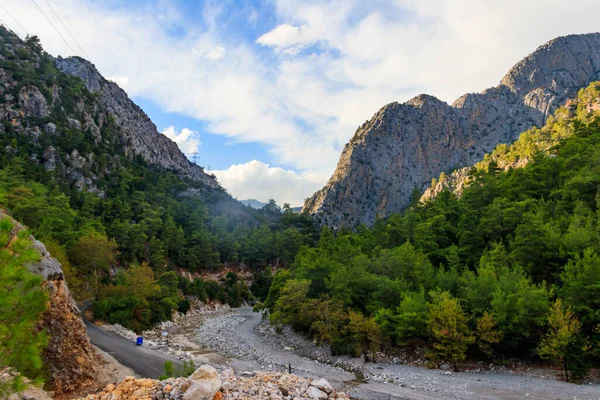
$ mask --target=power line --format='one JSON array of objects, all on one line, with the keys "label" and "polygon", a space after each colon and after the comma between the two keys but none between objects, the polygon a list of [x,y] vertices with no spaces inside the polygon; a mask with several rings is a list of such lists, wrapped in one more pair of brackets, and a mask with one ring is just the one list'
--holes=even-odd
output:
[{"label": "power line", "polygon": [[51,5],[48,0],[44,0],[48,6],[52,11],[61,24],[76,44],[81,51],[86,57],[87,59],[91,61],[89,56],[86,53],[79,43],[71,33],[70,31],[59,16],[55,10]]},{"label": "power line", "polygon": [[24,31],[26,35],[29,35],[27,31],[12,15],[1,3],[0,6],[6,13],[20,28],[20,29]]},{"label": "power line", "polygon": [[76,54],[76,53],[73,49],[68,43],[63,36],[54,25],[48,17],[39,6],[36,2],[35,0],[31,0],[46,19],[52,27],[71,51],[75,56]]},{"label": "power line", "polygon": [[188,155],[187,155],[191,162],[198,165],[198,163],[200,159],[199,153],[198,152],[194,152]]}]

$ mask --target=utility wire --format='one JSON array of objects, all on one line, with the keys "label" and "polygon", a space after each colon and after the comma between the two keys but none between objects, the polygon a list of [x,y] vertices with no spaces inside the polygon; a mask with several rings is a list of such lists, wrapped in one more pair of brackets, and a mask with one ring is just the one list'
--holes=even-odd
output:
[{"label": "utility wire", "polygon": [[77,54],[76,53],[63,36],[51,21],[48,17],[39,6],[36,2],[37,1],[33,0],[32,1],[45,18],[67,46],[75,56]]},{"label": "utility wire", "polygon": [[48,6],[52,11],[61,24],[76,44],[77,46],[86,57],[87,59],[91,61],[89,56],[86,53],[79,43],[71,33],[70,31],[59,16],[48,0],[44,0]]},{"label": "utility wire", "polygon": [[[20,29],[24,31],[26,35],[29,35],[27,31],[12,15],[2,4],[0,4],[0,8],[2,8],[6,13],[20,28]],[[5,26],[7,26],[6,24]]]}]

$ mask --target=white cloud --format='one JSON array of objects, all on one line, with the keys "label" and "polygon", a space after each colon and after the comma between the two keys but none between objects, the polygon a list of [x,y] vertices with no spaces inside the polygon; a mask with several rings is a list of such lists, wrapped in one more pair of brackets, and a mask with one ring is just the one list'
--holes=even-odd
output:
[{"label": "white cloud", "polygon": [[279,49],[283,49],[311,43],[317,36],[312,32],[308,32],[305,27],[298,27],[286,23],[277,26],[272,30],[259,37],[256,41],[258,43],[265,46],[274,47]]},{"label": "white cloud", "polygon": [[[153,6],[111,7],[93,0],[54,0],[53,6],[104,76],[128,77],[127,93],[152,100],[166,110],[205,121],[209,132],[233,138],[238,142],[259,142],[275,156],[276,162],[290,166],[302,173],[330,176],[343,145],[351,138],[356,128],[386,103],[405,100],[424,91],[449,102],[465,92],[479,91],[497,84],[510,67],[541,44],[559,35],[597,31],[600,2],[596,0],[565,1],[561,0],[428,0],[380,0],[373,2],[354,0],[274,0],[277,21],[260,35],[245,42],[229,33],[236,27],[215,22],[218,15],[228,11],[226,3],[207,1],[201,23],[193,22],[170,2],[149,2]],[[3,0],[3,4],[31,34],[39,35],[46,50],[55,55],[69,56],[69,50],[32,3],[20,0]],[[0,17],[11,26],[11,20],[0,11]],[[277,57],[261,57],[271,49]],[[185,33],[174,36],[173,30]]]},{"label": "white cloud", "polygon": [[226,51],[225,47],[221,45],[217,45],[209,50],[205,55],[206,59],[213,61],[221,59],[225,56]]},{"label": "white cloud", "polygon": [[176,143],[182,152],[186,154],[191,154],[197,151],[201,143],[199,139],[199,133],[195,131],[191,130],[187,128],[183,128],[181,131],[177,132],[174,126],[171,126],[163,129],[162,133]]},{"label": "white cloud", "polygon": [[216,175],[220,183],[235,197],[239,199],[255,199],[265,202],[272,198],[279,204],[289,203],[293,206],[302,206],[308,193],[312,193],[322,187],[325,177],[312,174],[299,174],[295,172],[277,167],[272,167],[260,161],[253,160],[245,164],[236,164],[225,170],[209,171]]},{"label": "white cloud", "polygon": [[111,77],[106,77],[107,80],[112,81],[116,83],[123,89],[126,89],[129,83],[129,78],[125,76],[109,76]]}]

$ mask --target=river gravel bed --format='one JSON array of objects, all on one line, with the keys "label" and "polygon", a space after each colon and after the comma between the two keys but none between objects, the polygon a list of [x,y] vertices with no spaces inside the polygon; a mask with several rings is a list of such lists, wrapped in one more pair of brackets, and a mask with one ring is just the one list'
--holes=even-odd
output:
[{"label": "river gravel bed", "polygon": [[[381,399],[542,399],[588,399],[600,400],[600,384],[576,385],[558,381],[553,378],[553,371],[543,370],[526,370],[512,371],[492,365],[481,364],[469,367],[465,372],[457,372],[439,369],[428,369],[417,366],[403,364],[401,358],[387,359],[387,363],[366,363],[360,358],[330,356],[328,346],[320,346],[285,327],[280,334],[256,313],[252,313],[249,308],[242,308],[229,313],[214,314],[207,317],[195,333],[194,341],[234,359],[256,362],[262,370],[285,370],[290,363],[295,373],[322,376],[336,384],[355,398],[370,400]],[[324,374],[324,367],[352,376],[348,381]]]},{"label": "river gravel bed", "polygon": [[[279,333],[256,313],[247,307],[233,310],[222,309],[217,311],[197,313],[189,318],[182,317],[172,326],[167,323],[148,333],[148,346],[183,359],[194,359],[201,363],[210,363],[219,369],[232,366],[239,374],[251,376],[251,371],[286,371],[291,365],[293,373],[305,378],[326,378],[338,390],[346,392],[356,399],[372,400],[389,399],[495,399],[555,399],[600,400],[600,385],[590,383],[578,385],[558,381],[553,378],[556,371],[545,369],[528,369],[524,367],[515,371],[484,364],[471,366],[465,371],[457,373],[446,369],[430,369],[406,364],[403,358],[386,357],[382,363],[366,363],[360,358],[331,356],[328,346],[319,346],[286,327]],[[166,328],[173,328],[176,333],[167,347],[156,334]],[[119,326],[108,326],[107,328],[132,339],[134,334]],[[204,352],[209,352],[222,358],[205,358]],[[201,352],[188,351],[191,342]]]}]

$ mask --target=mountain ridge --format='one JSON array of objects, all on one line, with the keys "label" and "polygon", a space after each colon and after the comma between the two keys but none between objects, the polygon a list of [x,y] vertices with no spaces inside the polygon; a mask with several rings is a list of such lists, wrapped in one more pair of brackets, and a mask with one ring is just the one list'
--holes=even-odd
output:
[{"label": "mountain ridge", "polygon": [[70,75],[78,77],[83,81],[89,92],[98,94],[100,102],[116,120],[117,124],[122,128],[123,135],[121,141],[127,155],[140,155],[150,164],[177,172],[180,176],[192,179],[210,188],[218,188],[219,186],[214,175],[207,175],[202,168],[188,160],[178,147],[176,143],[167,137],[159,133],[155,125],[144,111],[129,98],[126,92],[115,83],[104,78],[93,64],[89,61],[79,57],[62,58],[60,56],[54,59],[59,70]]},{"label": "mountain ridge", "polygon": [[411,194],[415,189],[422,193],[432,179],[443,172],[474,164],[500,143],[511,143],[517,139],[520,133],[534,126],[543,126],[545,119],[565,101],[575,95],[579,89],[600,78],[600,33],[557,37],[539,47],[509,70],[496,87],[489,88],[480,93],[471,93],[461,96],[450,105],[430,95],[419,95],[402,104],[394,102],[383,107],[368,121],[359,127],[353,137],[344,148],[335,171],[326,185],[305,202],[303,210],[312,214],[316,221],[335,229],[363,224],[372,225],[376,219],[401,211],[408,206]]}]

